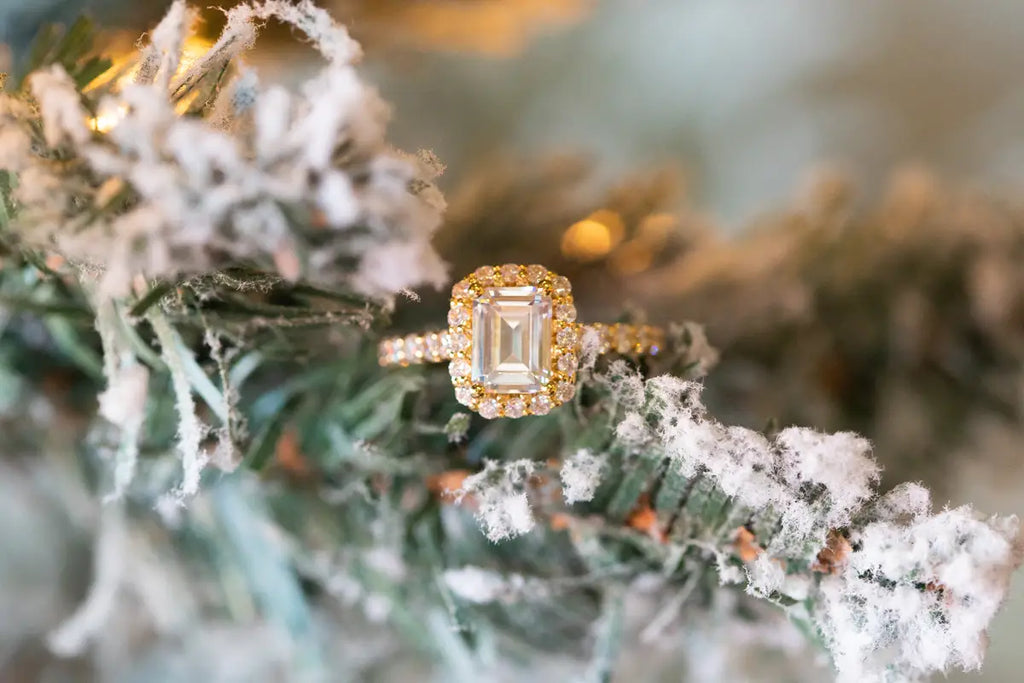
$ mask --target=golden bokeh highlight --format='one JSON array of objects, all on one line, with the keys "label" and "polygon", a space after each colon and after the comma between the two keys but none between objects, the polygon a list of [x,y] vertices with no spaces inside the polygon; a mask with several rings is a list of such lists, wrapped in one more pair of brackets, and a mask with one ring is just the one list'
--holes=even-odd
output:
[{"label": "golden bokeh highlight", "polygon": [[467,52],[506,57],[520,54],[531,37],[550,27],[568,26],[577,22],[590,11],[589,0],[457,0],[436,0],[432,2],[396,2],[392,0],[378,0],[360,9],[354,23],[360,27],[385,26],[389,34],[400,36],[406,44],[451,52]]},{"label": "golden bokeh highlight", "polygon": [[638,227],[638,238],[652,245],[660,246],[665,243],[670,235],[677,225],[678,221],[677,217],[670,213],[665,212],[651,214],[642,219]]},{"label": "golden bokeh highlight", "polygon": [[621,275],[632,275],[645,271],[651,267],[657,254],[663,249],[678,224],[678,218],[669,212],[649,214],[639,222],[635,236],[621,245],[610,257],[610,269]]},{"label": "golden bokeh highlight", "polygon": [[[89,92],[113,83],[115,90],[133,82],[138,71],[138,51],[130,51],[112,58],[112,66],[106,72],[89,84],[85,91]],[[189,68],[208,52],[213,45],[213,41],[197,36],[190,36],[183,42],[181,59],[173,77],[180,77]],[[113,129],[128,113],[128,106],[120,105],[107,111],[98,112],[96,116],[89,118],[88,123],[91,130],[101,133],[106,133]],[[186,112],[195,95],[182,98],[175,106],[177,113],[182,114]]]},{"label": "golden bokeh highlight", "polygon": [[113,129],[128,113],[128,107],[124,105],[120,105],[113,110],[100,112],[96,116],[89,119],[89,126],[91,130],[101,133],[106,133]]},{"label": "golden bokeh highlight", "polygon": [[561,252],[568,258],[580,261],[592,261],[605,257],[622,241],[626,229],[620,214],[610,210],[602,209],[596,211],[586,218],[570,226],[561,237]]},{"label": "golden bokeh highlight", "polygon": [[630,275],[642,272],[648,269],[653,261],[654,251],[649,244],[642,240],[634,239],[625,243],[611,255],[610,266],[613,271],[622,275]]}]

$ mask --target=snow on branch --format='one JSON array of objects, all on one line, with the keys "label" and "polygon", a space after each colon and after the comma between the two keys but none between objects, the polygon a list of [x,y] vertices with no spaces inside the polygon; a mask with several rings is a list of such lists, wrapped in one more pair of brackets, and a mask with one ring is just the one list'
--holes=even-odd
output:
[{"label": "snow on branch", "polygon": [[[867,440],[852,433],[827,434],[791,426],[770,437],[746,428],[723,425],[710,415],[701,400],[702,384],[666,375],[645,380],[623,361],[615,361],[593,380],[609,393],[599,405],[614,414],[614,439],[637,457],[657,459],[692,481],[700,478],[728,496],[737,513],[730,518],[755,520],[737,532],[705,529],[698,539],[681,539],[658,533],[664,543],[697,541],[723,584],[746,583],[746,592],[784,607],[791,618],[815,629],[829,651],[841,681],[909,681],[953,668],[979,668],[985,650],[987,626],[1006,596],[1011,573],[1021,564],[1024,547],[1017,517],[982,517],[968,506],[932,513],[928,491],[918,484],[904,484],[881,496],[876,491],[880,471]],[[508,463],[487,462],[483,470],[465,480],[460,494],[473,504],[486,537],[496,542],[528,532],[536,525],[527,494],[529,479],[543,464],[519,459]],[[562,496],[566,504],[593,500],[602,480],[621,476],[608,470],[607,457],[582,448],[565,458],[561,466]],[[516,586],[489,572],[460,569],[446,577],[454,591],[466,593],[469,601],[486,601],[514,595]]]},{"label": "snow on branch", "polygon": [[592,499],[601,481],[601,477],[606,467],[605,459],[585,449],[581,449],[565,460],[562,466],[560,475],[563,486],[563,493],[566,503],[571,504],[578,502],[588,501]]},{"label": "snow on branch", "polygon": [[[243,3],[229,10],[223,34],[206,52],[188,64],[183,47],[189,40],[196,13],[177,0],[136,57],[130,75],[82,94],[61,65],[48,66],[28,78],[34,107],[21,106],[30,94],[1,94],[0,162],[22,177],[14,196],[19,206],[15,229],[28,244],[57,248],[73,262],[101,267],[104,296],[127,295],[133,276],[173,279],[252,262],[287,279],[350,288],[368,297],[385,299],[404,289],[424,284],[441,285],[447,270],[429,242],[440,223],[444,201],[431,181],[442,169],[430,155],[410,156],[391,150],[384,138],[389,107],[356,74],[359,46],[322,10],[308,0],[296,4],[277,0]],[[327,59],[324,68],[294,92],[275,85],[262,86],[252,72],[232,68],[234,59],[252,44],[264,21],[273,18],[293,26]],[[44,139],[31,141],[38,115]],[[56,155],[72,163],[53,163]],[[97,112],[91,119],[84,102]]]},{"label": "snow on branch", "polygon": [[[875,492],[879,471],[866,440],[851,433],[825,434],[802,428],[786,428],[772,438],[748,429],[723,425],[710,416],[701,401],[702,384],[666,376],[643,381],[643,400],[622,416],[617,429],[618,439],[634,448],[662,455],[686,477],[706,477],[754,518],[767,513],[779,517],[778,530],[772,538],[762,539],[746,563],[749,593],[764,596],[788,596],[793,618],[810,620],[822,635],[843,681],[904,681],[955,668],[979,668],[985,650],[987,626],[1006,596],[1010,575],[1021,564],[1024,547],[1017,517],[983,517],[967,506],[933,513],[927,490],[916,484],[902,485],[880,498]],[[608,373],[625,378],[614,390],[635,398],[638,376],[620,363]]]},{"label": "snow on branch", "polygon": [[503,575],[495,571],[472,566],[444,570],[443,580],[450,591],[459,598],[468,602],[483,604],[499,601],[514,601],[528,594],[534,598],[543,597],[549,592],[542,582],[529,580],[518,574]]},{"label": "snow on branch", "polygon": [[483,470],[466,478],[457,492],[457,500],[474,506],[476,516],[489,540],[496,542],[522,535],[533,529],[535,521],[526,490],[526,485],[537,464],[529,460],[518,460],[505,463],[487,461]]}]

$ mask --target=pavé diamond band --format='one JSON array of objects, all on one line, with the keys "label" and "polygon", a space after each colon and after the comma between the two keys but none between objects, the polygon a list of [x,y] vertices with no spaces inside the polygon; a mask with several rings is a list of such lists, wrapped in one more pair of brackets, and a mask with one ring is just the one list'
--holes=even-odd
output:
[{"label": "pav\u00e9 diamond band", "polygon": [[499,267],[482,266],[453,286],[446,330],[386,339],[379,344],[379,363],[386,366],[448,361],[457,400],[488,419],[544,414],[574,397],[581,339],[585,326],[597,330],[602,344],[601,352],[657,355],[664,343],[665,331],[655,326],[618,324],[579,324],[569,280],[539,265],[507,264]]}]

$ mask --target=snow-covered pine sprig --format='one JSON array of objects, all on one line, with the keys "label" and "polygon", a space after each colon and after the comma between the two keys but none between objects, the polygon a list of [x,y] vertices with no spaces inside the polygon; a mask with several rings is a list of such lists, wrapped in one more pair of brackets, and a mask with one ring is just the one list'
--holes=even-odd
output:
[{"label": "snow-covered pine sprig", "polygon": [[[667,375],[646,379],[621,360],[596,375],[588,390],[589,416],[578,428],[576,440],[587,447],[571,451],[559,468],[538,468],[531,461],[491,462],[460,489],[474,502],[485,534],[496,541],[530,531],[541,514],[549,524],[568,529],[589,572],[638,576],[638,564],[661,576],[671,605],[675,594],[685,595],[673,609],[715,602],[711,596],[696,600],[690,594],[696,584],[712,592],[706,577],[717,575],[717,584],[742,586],[749,595],[774,603],[827,649],[842,681],[912,681],[940,671],[980,668],[987,642],[986,628],[1007,595],[1010,577],[1024,557],[1024,541],[1017,517],[985,517],[967,506],[933,512],[927,488],[909,482],[880,495],[876,490],[879,471],[867,440],[851,433],[826,434],[794,426],[769,435],[716,422],[701,402],[701,382]],[[524,582],[553,587],[516,572],[504,588],[493,573],[470,573],[463,567],[448,575],[456,593],[471,602],[530,600],[522,595]],[[561,477],[561,495],[551,496],[547,479]],[[624,545],[645,559],[626,562]],[[529,496],[535,509],[525,508]]]},{"label": "snow-covered pine sprig", "polygon": [[[395,154],[383,144],[383,106],[354,73],[355,44],[313,4],[267,1],[236,6],[218,40],[191,64],[180,63],[193,16],[179,1],[118,78],[87,88],[106,63],[88,58],[78,24],[62,41],[44,45],[25,86],[0,95],[0,254],[17,253],[0,272],[0,295],[44,316],[55,347],[92,381],[106,384],[86,451],[114,460],[106,512],[95,516],[96,575],[90,597],[48,643],[58,655],[80,652],[105,629],[138,622],[118,600],[125,587],[139,595],[156,628],[167,622],[155,609],[164,585],[187,586],[179,595],[216,605],[198,610],[187,630],[202,631],[204,614],[234,614],[245,628],[239,596],[258,595],[259,615],[284,633],[301,664],[329,659],[310,635],[315,623],[337,618],[321,601],[333,600],[393,627],[464,680],[493,657],[492,644],[517,641],[571,655],[587,642],[594,679],[610,678],[632,590],[655,588],[667,600],[640,633],[642,641],[664,640],[683,609],[701,618],[732,598],[778,606],[811,637],[822,641],[845,679],[897,681],[980,663],[986,629],[1022,553],[1016,519],[981,519],[967,507],[932,514],[926,491],[913,484],[876,494],[877,469],[862,438],[791,428],[769,435],[721,424],[706,413],[694,378],[713,364],[713,354],[695,325],[678,329],[670,374],[645,380],[633,367],[618,362],[592,373],[592,353],[577,403],[542,419],[474,425],[458,418],[443,368],[409,368],[385,375],[365,354],[371,341],[360,335],[329,363],[310,349],[335,344],[332,330],[279,344],[289,326],[375,319],[372,301],[444,276],[428,239],[439,222],[441,201],[429,181],[437,163]],[[270,16],[294,25],[320,49],[329,65],[297,93],[259,83],[236,59]],[[175,546],[173,535],[146,515],[153,505],[203,551]],[[5,420],[29,432],[45,411],[19,412],[21,401],[6,406]],[[204,487],[207,463],[231,467],[242,454],[246,469]],[[129,543],[160,549],[177,560],[154,566]],[[102,353],[68,318],[95,320]],[[0,355],[5,375],[32,370]],[[173,449],[182,463],[181,476],[167,474]],[[460,490],[460,507],[434,494]],[[486,532],[464,524],[471,508]],[[43,258],[37,249],[58,252],[67,262]],[[128,495],[148,505],[123,506]]]},{"label": "snow-covered pine sprig", "polygon": [[[133,478],[146,408],[148,373],[152,367],[169,370],[178,413],[178,448],[183,470],[179,498],[196,494],[202,469],[211,461],[231,468],[243,454],[244,420],[235,408],[220,336],[252,344],[264,330],[280,338],[288,329],[337,324],[370,326],[399,291],[444,282],[447,270],[429,241],[441,222],[444,201],[432,181],[442,168],[431,154],[409,155],[395,151],[384,140],[389,108],[355,71],[360,47],[312,1],[257,0],[230,8],[220,37],[189,62],[185,59],[198,16],[183,0],[176,0],[142,48],[113,62],[92,54],[92,27],[84,20],[62,35],[52,30],[41,34],[26,76],[13,88],[0,92],[0,247],[16,251],[51,276],[77,278],[93,312],[102,343],[103,362],[93,361],[87,339],[69,343],[75,357],[91,370],[101,369],[108,385],[100,400],[101,413],[121,430],[111,496],[119,498]],[[241,59],[269,18],[290,25],[321,53],[326,65],[296,91],[262,82]],[[219,367],[220,381],[214,383],[197,364],[193,334],[198,334]],[[201,397],[220,426],[207,425],[192,394]],[[214,434],[219,444],[214,454],[205,453],[204,440]],[[161,349],[158,355],[147,341],[149,335]],[[19,305],[39,306],[30,296]]]},{"label": "snow-covered pine sprig", "polygon": [[[190,63],[183,61],[183,48],[192,35],[197,14],[181,0],[176,0],[139,53],[120,60],[117,74],[96,81],[106,64],[89,57],[84,24],[77,25],[64,40],[42,45],[23,89],[0,93],[0,167],[13,176],[11,236],[21,244],[56,251],[76,265],[97,272],[102,296],[128,296],[135,278],[176,283],[184,277],[243,266],[279,275],[282,279],[348,289],[371,298],[385,298],[412,286],[442,283],[447,273],[429,241],[439,224],[444,200],[431,182],[441,167],[429,154],[410,156],[392,150],[383,139],[389,108],[355,71],[360,47],[311,0],[296,3],[273,0],[240,3],[226,12],[226,26],[215,43]],[[323,69],[294,92],[277,85],[265,85],[241,60],[265,21],[272,18],[291,25],[308,39],[327,61]]]}]

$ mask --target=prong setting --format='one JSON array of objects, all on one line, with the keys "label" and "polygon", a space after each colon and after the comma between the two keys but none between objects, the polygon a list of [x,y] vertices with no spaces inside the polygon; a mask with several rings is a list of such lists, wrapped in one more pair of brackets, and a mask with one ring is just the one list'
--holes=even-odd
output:
[{"label": "prong setting", "polygon": [[[452,287],[447,338],[458,342],[451,346],[450,372],[457,399],[460,403],[488,418],[543,415],[575,396],[581,327],[576,321],[576,313],[569,280],[538,265],[505,264],[500,266],[482,266]],[[504,338],[495,342],[493,329],[487,339],[495,345],[492,356],[507,352],[506,346],[528,356],[536,372],[527,390],[498,391],[487,386],[481,377],[481,352],[477,345],[484,344],[485,334],[481,320],[498,320],[497,325],[502,325],[501,310],[487,312],[490,318],[472,312],[495,301],[514,300],[510,306],[524,306],[524,292],[533,297],[529,317],[519,311],[507,326],[517,334],[511,342]],[[539,345],[535,348],[521,348],[528,344]]]}]

